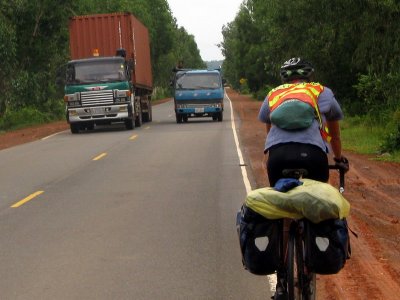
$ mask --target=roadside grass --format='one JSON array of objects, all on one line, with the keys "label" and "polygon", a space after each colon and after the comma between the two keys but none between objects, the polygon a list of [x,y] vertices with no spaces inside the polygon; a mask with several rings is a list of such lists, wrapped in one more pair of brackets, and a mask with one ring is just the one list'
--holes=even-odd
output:
[{"label": "roadside grass", "polygon": [[400,149],[391,153],[382,153],[381,148],[385,137],[388,133],[388,129],[375,124],[372,126],[373,123],[356,117],[348,117],[341,122],[341,133],[343,149],[362,154],[372,155],[375,160],[400,162]]}]

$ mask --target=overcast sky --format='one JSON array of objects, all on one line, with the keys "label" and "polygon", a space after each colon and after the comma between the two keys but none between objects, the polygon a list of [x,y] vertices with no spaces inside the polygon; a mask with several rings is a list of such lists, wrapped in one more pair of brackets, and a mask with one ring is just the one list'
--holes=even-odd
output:
[{"label": "overcast sky", "polygon": [[217,45],[223,41],[222,32],[222,26],[234,20],[235,17],[243,0],[167,0],[173,15],[176,18],[178,26],[184,27],[188,33],[194,36],[202,58],[205,61],[220,60],[225,59]]}]

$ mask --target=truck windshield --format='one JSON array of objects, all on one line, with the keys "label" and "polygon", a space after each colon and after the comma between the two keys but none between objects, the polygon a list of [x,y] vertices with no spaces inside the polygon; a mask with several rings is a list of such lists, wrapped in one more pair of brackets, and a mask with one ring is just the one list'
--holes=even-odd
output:
[{"label": "truck windshield", "polygon": [[184,72],[186,73],[177,73],[176,78],[175,89],[215,89],[221,88],[221,84],[220,75],[216,73],[212,73],[208,74],[204,73],[190,73]]},{"label": "truck windshield", "polygon": [[102,83],[107,82],[126,81],[127,77],[123,60],[84,60],[69,63],[67,69],[67,84],[79,84]]}]

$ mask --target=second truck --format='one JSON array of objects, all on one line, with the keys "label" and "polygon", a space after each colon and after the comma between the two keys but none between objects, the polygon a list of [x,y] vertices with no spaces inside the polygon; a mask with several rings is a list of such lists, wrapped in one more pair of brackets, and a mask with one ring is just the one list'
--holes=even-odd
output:
[{"label": "second truck", "polygon": [[219,70],[176,69],[174,70],[174,78],[171,83],[174,90],[174,100],[176,120],[177,123],[187,122],[188,118],[199,117],[210,117],[215,121],[223,121],[224,99],[224,81],[222,78]]},{"label": "second truck", "polygon": [[107,14],[91,15],[72,17],[69,24],[71,61],[67,63],[65,93],[66,113],[71,132],[77,134],[81,130],[92,129],[97,125],[121,122],[125,124],[126,129],[133,129],[141,126],[143,122],[152,122],[151,96],[152,92],[152,73],[151,66],[149,36],[147,28],[136,18],[130,13]]}]

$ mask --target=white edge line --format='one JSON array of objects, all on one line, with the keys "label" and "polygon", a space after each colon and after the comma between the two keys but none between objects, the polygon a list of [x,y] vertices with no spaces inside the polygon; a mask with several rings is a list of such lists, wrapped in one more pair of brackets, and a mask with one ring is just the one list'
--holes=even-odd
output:
[{"label": "white edge line", "polygon": [[45,140],[57,135],[62,133],[63,132],[67,131],[68,130],[63,130],[65,131],[58,132],[45,137],[41,138],[41,140]]},{"label": "white edge line", "polygon": [[226,93],[227,100],[228,99],[229,100],[231,112],[231,125],[235,142],[238,155],[239,159],[239,164],[241,167],[242,175],[244,184],[246,189],[246,193],[249,193],[251,190],[251,185],[249,180],[247,174],[246,166],[244,165],[244,161],[241,149],[240,148],[239,140],[237,135],[234,117],[234,113],[232,103],[230,99]]},{"label": "white edge line", "polygon": [[[236,130],[235,122],[234,117],[234,113],[233,109],[232,102],[226,92],[226,98],[229,100],[231,112],[231,125],[235,142],[239,159],[239,163],[241,167],[241,170],[244,184],[246,189],[246,193],[249,193],[251,190],[251,185],[249,179],[247,175],[246,166],[244,165],[244,161],[239,142]],[[267,275],[268,281],[270,286],[270,290],[272,294],[274,294],[276,287],[277,282],[276,275],[274,274],[272,275]]]}]

